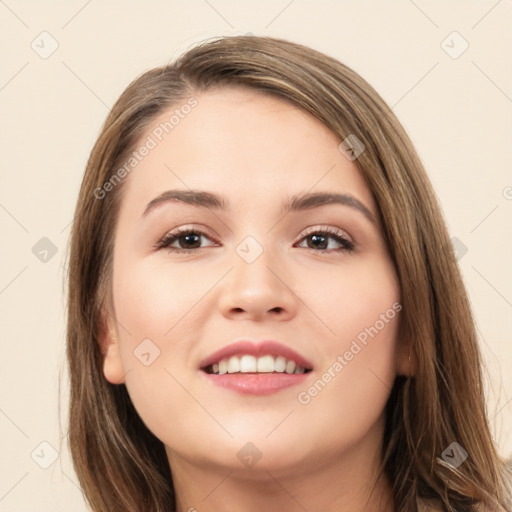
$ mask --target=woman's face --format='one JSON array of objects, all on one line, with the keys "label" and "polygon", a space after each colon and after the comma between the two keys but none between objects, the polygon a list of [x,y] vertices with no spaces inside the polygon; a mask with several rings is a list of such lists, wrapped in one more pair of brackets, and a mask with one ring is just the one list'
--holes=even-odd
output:
[{"label": "woman's face", "polygon": [[[381,233],[375,201],[352,159],[338,149],[340,141],[325,126],[305,112],[282,101],[251,90],[224,88],[196,95],[197,106],[181,109],[186,100],[157,118],[137,146],[140,162],[126,175],[115,239],[113,271],[113,316],[117,320],[102,335],[105,377],[112,383],[125,383],[134,405],[147,427],[165,444],[172,465],[181,460],[194,465],[286,471],[328,463],[352,452],[374,457],[382,440],[383,410],[396,375],[404,364],[397,338],[400,303],[398,282]],[[241,339],[252,342],[261,359],[255,357],[248,348],[239,348],[215,361],[224,375],[209,374],[200,366],[214,353]],[[196,203],[161,196],[171,190],[189,194],[193,191],[209,194]],[[301,374],[289,373],[301,357],[311,371]],[[164,237],[179,229],[186,231],[167,241],[168,247],[157,247]],[[315,194],[338,194],[341,202],[325,201]],[[231,355],[243,355],[241,373]],[[257,351],[263,340],[272,340],[276,343]],[[181,113],[168,123],[176,109]],[[209,200],[214,196],[223,209]]]}]

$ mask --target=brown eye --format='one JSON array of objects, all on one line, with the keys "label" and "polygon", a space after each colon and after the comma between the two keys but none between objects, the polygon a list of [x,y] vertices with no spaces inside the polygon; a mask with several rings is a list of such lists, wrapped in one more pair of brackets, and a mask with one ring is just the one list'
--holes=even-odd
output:
[{"label": "brown eye", "polygon": [[[156,244],[155,248],[160,249],[168,249],[177,252],[185,252],[189,253],[201,248],[201,237],[205,237],[208,238],[206,234],[199,230],[188,228],[181,228],[173,232],[167,234]],[[176,242],[179,245],[173,247]]]},{"label": "brown eye", "polygon": [[[301,240],[305,240],[307,243],[307,248],[315,250],[318,252],[326,252],[353,251],[355,246],[353,242],[348,239],[342,232],[334,228],[329,228],[325,229],[317,229],[305,235]],[[329,247],[329,241],[330,239],[334,240],[335,247]]]}]

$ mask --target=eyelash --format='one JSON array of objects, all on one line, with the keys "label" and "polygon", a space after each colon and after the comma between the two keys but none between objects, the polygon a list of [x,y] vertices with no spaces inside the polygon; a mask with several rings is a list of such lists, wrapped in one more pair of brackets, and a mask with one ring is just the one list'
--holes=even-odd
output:
[{"label": "eyelash", "polygon": [[[320,229],[313,229],[302,236],[301,241],[312,235],[328,235],[327,238],[334,238],[342,247],[339,249],[330,250],[326,249],[317,250],[310,248],[312,251],[321,253],[336,252],[354,252],[355,244],[351,241],[336,228],[327,227]],[[187,249],[174,247],[170,247],[171,244],[186,234],[194,234],[210,238],[202,231],[188,227],[184,227],[167,234],[155,244],[154,249],[167,249],[171,252],[182,253],[190,253],[198,251],[202,247],[191,249]]]}]

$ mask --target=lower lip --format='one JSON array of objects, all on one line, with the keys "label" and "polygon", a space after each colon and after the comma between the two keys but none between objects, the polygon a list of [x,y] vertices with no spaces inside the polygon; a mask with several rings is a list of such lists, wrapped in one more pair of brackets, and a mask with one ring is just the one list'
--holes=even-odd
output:
[{"label": "lower lip", "polygon": [[300,374],[272,373],[261,373],[257,374],[249,373],[238,373],[218,375],[219,374],[209,374],[201,371],[212,383],[218,386],[232,390],[241,394],[250,395],[268,395],[301,383],[306,379],[311,372]]}]

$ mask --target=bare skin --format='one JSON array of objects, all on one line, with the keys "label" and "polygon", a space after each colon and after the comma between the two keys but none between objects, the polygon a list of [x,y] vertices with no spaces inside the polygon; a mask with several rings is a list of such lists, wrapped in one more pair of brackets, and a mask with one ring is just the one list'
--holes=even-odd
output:
[{"label": "bare skin", "polygon": [[[389,482],[383,477],[377,480],[383,433],[385,405],[396,375],[411,372],[407,340],[397,339],[400,295],[396,275],[383,239],[375,202],[355,163],[338,150],[339,141],[326,127],[306,113],[282,101],[251,90],[225,88],[196,95],[199,104],[126,176],[115,238],[113,274],[113,319],[102,331],[105,379],[114,384],[125,383],[131,398],[144,423],[165,444],[177,497],[177,511],[294,511],[325,512],[394,511]],[[265,396],[248,396],[213,385],[198,365],[206,356],[240,338],[277,340],[307,358],[314,366],[304,382]],[[350,205],[336,203],[283,214],[280,205],[292,195],[317,192],[347,194],[358,200],[373,215],[375,222]],[[176,202],[164,202],[143,216],[147,204],[169,189],[207,191],[224,196],[229,208],[224,211]],[[200,237],[175,240],[171,248],[153,248],[162,237],[183,226]],[[263,250],[250,264],[236,250],[248,235],[253,239],[247,251]],[[146,366],[134,353],[144,339],[153,362]],[[353,342],[371,325],[378,331],[356,350]],[[258,460],[249,466],[238,453],[244,446]],[[328,383],[317,392],[309,390],[328,372]],[[337,234],[328,233],[314,245],[312,238],[328,227]],[[148,130],[144,138],[169,115],[167,111]],[[338,238],[339,234],[354,244],[348,251]],[[189,253],[177,251],[192,246]]]}]

